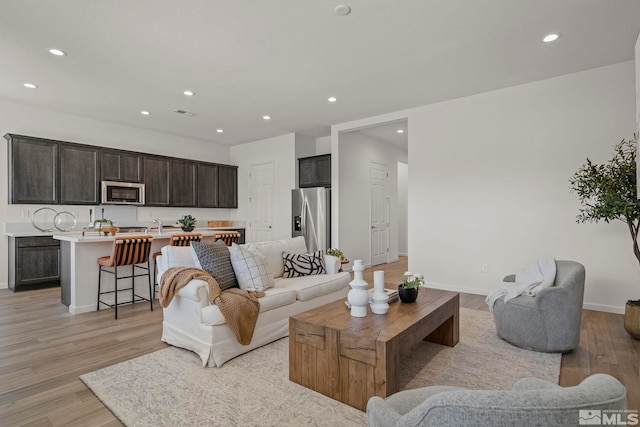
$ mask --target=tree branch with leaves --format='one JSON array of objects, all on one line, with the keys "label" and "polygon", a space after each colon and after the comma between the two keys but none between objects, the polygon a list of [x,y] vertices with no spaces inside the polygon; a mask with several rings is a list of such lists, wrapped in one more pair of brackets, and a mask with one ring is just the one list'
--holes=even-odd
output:
[{"label": "tree branch with leaves", "polygon": [[[633,253],[640,264],[640,250],[638,246],[638,235],[640,228],[640,201],[637,196],[637,181],[636,168],[637,136],[630,140],[623,140],[614,146],[614,156],[606,164],[594,164],[588,157],[585,163],[569,180],[571,190],[577,194],[582,205],[577,216],[577,223],[605,221],[607,223],[616,220],[626,223],[631,236]],[[640,306],[640,299],[634,302]]]}]

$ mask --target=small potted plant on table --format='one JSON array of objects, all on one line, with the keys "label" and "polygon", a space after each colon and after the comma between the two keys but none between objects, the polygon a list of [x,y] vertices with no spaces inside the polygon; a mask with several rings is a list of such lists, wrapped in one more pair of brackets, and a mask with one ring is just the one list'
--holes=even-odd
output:
[{"label": "small potted plant on table", "polygon": [[403,283],[398,286],[398,295],[400,300],[404,303],[412,303],[416,301],[418,295],[419,287],[424,284],[424,278],[422,274],[414,274],[410,272],[405,272],[403,275]]},{"label": "small potted plant on table", "polygon": [[185,215],[178,220],[178,222],[181,226],[182,230],[186,232],[190,232],[194,230],[196,222],[196,218],[189,214]]}]

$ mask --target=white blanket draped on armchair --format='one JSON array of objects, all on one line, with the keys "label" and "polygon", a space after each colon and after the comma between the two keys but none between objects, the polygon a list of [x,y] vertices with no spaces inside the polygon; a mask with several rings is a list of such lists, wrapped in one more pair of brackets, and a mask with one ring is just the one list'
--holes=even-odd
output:
[{"label": "white blanket draped on armchair", "polygon": [[499,287],[490,293],[485,300],[489,307],[490,311],[493,311],[493,306],[498,299],[502,298],[505,302],[520,295],[525,295],[534,296],[541,290],[553,286],[556,274],[556,266],[555,259],[551,258],[539,259],[515,275],[515,282],[502,282]]}]

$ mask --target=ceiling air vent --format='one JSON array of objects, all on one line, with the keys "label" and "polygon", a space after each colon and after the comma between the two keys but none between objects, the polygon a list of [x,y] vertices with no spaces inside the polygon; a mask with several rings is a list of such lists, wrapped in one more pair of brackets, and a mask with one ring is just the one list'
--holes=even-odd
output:
[{"label": "ceiling air vent", "polygon": [[192,117],[196,115],[196,113],[191,112],[179,109],[175,110],[174,111],[174,112],[179,114],[187,116]]}]

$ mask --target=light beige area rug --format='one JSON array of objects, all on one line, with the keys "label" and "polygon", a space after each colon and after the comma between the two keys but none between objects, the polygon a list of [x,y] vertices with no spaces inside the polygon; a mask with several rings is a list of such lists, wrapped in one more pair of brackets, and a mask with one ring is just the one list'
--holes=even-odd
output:
[{"label": "light beige area rug", "polygon": [[[80,378],[115,415],[127,426],[357,426],[367,425],[364,413],[288,380],[288,337],[233,359],[220,368],[202,368],[200,359],[192,352],[172,347],[80,376]],[[449,385],[480,389],[510,389],[518,379],[532,376],[558,383],[561,355],[532,352],[514,347],[498,338],[490,313],[461,308],[460,343],[453,348],[426,342],[418,344],[401,362],[401,390],[432,385]]]}]

